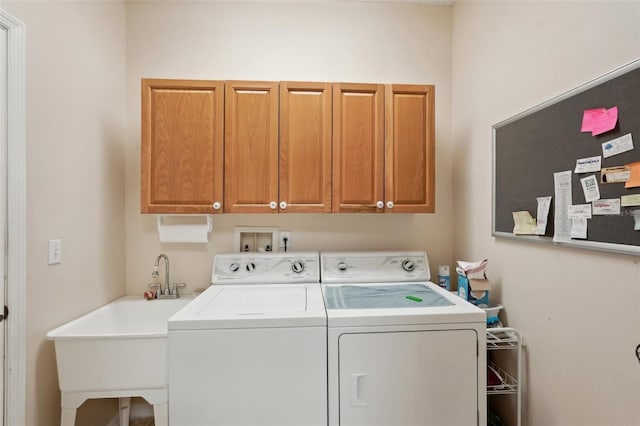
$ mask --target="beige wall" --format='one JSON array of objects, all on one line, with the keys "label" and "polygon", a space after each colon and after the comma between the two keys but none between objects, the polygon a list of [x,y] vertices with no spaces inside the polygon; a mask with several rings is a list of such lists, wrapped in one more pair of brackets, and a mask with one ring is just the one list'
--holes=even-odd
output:
[{"label": "beige wall", "polygon": [[494,296],[505,305],[509,324],[520,329],[526,338],[525,425],[542,426],[630,425],[640,423],[640,375],[634,349],[640,341],[640,266],[637,257],[508,241],[491,238],[491,126],[511,116],[603,74],[640,56],[640,5],[639,1],[565,2],[501,2],[461,1],[453,6],[453,124],[454,154],[455,256],[466,259],[490,258],[490,276],[497,286]]},{"label": "beige wall", "polygon": [[[47,331],[124,294],[124,184],[125,60],[125,8],[123,4],[110,2],[21,2],[3,1],[3,7],[25,24],[27,46],[27,282],[26,327],[27,425],[59,425],[59,395],[53,343],[44,339]],[[48,239],[62,238],[62,264],[47,266]],[[84,424],[92,424],[84,414],[87,410],[84,406],[79,415]]]},{"label": "beige wall", "polygon": [[[146,289],[155,255],[166,252],[171,260],[172,281],[186,281],[189,289],[209,285],[213,253],[233,250],[233,227],[237,225],[276,226],[292,232],[292,242],[294,250],[367,249],[417,249],[429,251],[432,269],[440,263],[452,263],[451,126],[450,82],[451,76],[451,8],[413,4],[393,4],[346,2],[190,2],[168,3],[132,2],[128,4],[127,149],[127,193],[126,214],[127,294],[141,294]],[[169,78],[335,81],[365,82],[430,83],[436,84],[436,214],[369,215],[359,214],[333,214],[223,215],[214,217],[214,230],[207,245],[160,244],[155,226],[155,216],[139,214],[140,168],[140,79],[144,77]]]}]

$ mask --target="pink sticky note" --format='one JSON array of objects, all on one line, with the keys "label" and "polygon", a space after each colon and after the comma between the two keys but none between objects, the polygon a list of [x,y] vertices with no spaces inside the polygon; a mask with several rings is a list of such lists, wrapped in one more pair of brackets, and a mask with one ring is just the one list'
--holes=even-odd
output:
[{"label": "pink sticky note", "polygon": [[601,108],[586,110],[584,111],[581,131],[586,132],[590,131],[593,137],[611,130],[616,126],[618,115],[618,108],[616,106],[609,109]]},{"label": "pink sticky note", "polygon": [[604,108],[599,108],[595,109],[591,109],[583,111],[583,116],[581,132],[591,132],[594,123],[599,115],[607,109]]}]

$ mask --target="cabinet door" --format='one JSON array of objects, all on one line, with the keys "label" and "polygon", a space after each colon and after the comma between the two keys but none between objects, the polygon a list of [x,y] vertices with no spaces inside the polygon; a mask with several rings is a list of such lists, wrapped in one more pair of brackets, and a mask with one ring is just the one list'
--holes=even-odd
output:
[{"label": "cabinet door", "polygon": [[227,81],[225,85],[225,156],[224,190],[225,204],[224,211],[230,213],[262,213],[277,212],[278,192],[278,82]]},{"label": "cabinet door", "polygon": [[332,107],[331,103],[332,95],[330,83],[280,82],[280,147],[279,186],[280,212],[331,212],[331,175]]},{"label": "cabinet door", "polygon": [[434,85],[386,85],[386,122],[385,161],[385,191],[386,211],[402,213],[409,212],[435,212],[435,164]]},{"label": "cabinet door", "polygon": [[478,421],[479,396],[477,346],[478,336],[474,330],[435,330],[429,331],[386,332],[355,334],[342,334],[339,341],[339,409],[341,426],[449,426],[476,425]]},{"label": "cabinet door", "polygon": [[[222,81],[211,81],[142,79],[141,102],[142,110],[141,133],[141,213],[221,213],[220,205],[223,199],[223,124],[224,90]],[[218,206],[217,210],[213,208],[214,202]]]},{"label": "cabinet door", "polygon": [[335,83],[333,105],[334,124],[333,131],[333,183],[332,212],[383,212],[384,144],[384,85],[365,84]]}]

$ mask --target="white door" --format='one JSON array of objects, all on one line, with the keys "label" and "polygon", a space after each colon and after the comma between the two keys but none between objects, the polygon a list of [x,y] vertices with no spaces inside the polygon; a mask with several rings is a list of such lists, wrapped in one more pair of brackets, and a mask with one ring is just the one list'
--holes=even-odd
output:
[{"label": "white door", "polygon": [[26,133],[25,83],[26,73],[24,25],[0,8],[0,278],[0,307],[4,309],[7,300],[11,301],[12,308],[11,321],[0,322],[0,414],[7,425],[25,425],[26,407],[25,361],[26,353],[25,321],[26,255]]},{"label": "white door", "polygon": [[443,426],[478,425],[477,335],[474,330],[440,330],[436,331],[420,331],[350,334],[341,335],[339,341],[339,391],[340,426]]},{"label": "white door", "polygon": [[[7,282],[6,268],[7,226],[7,165],[8,119],[7,112],[8,98],[7,81],[8,59],[8,39],[6,29],[0,30],[0,183],[0,278],[0,314],[4,314],[6,282]],[[0,419],[4,418],[4,387],[5,382],[4,377],[6,353],[5,352],[5,320],[0,325]]]}]

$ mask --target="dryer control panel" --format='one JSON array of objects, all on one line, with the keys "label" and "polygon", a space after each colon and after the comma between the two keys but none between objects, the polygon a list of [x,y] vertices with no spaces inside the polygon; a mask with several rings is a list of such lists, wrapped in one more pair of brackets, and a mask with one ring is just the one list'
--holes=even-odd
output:
[{"label": "dryer control panel", "polygon": [[212,284],[260,284],[319,283],[319,254],[311,252],[289,252],[287,253],[237,253],[219,254],[214,257],[212,276]]},{"label": "dryer control panel", "polygon": [[387,282],[425,282],[430,280],[430,272],[426,252],[337,252],[321,253],[321,259],[322,271],[321,275],[323,283],[364,283]]}]

